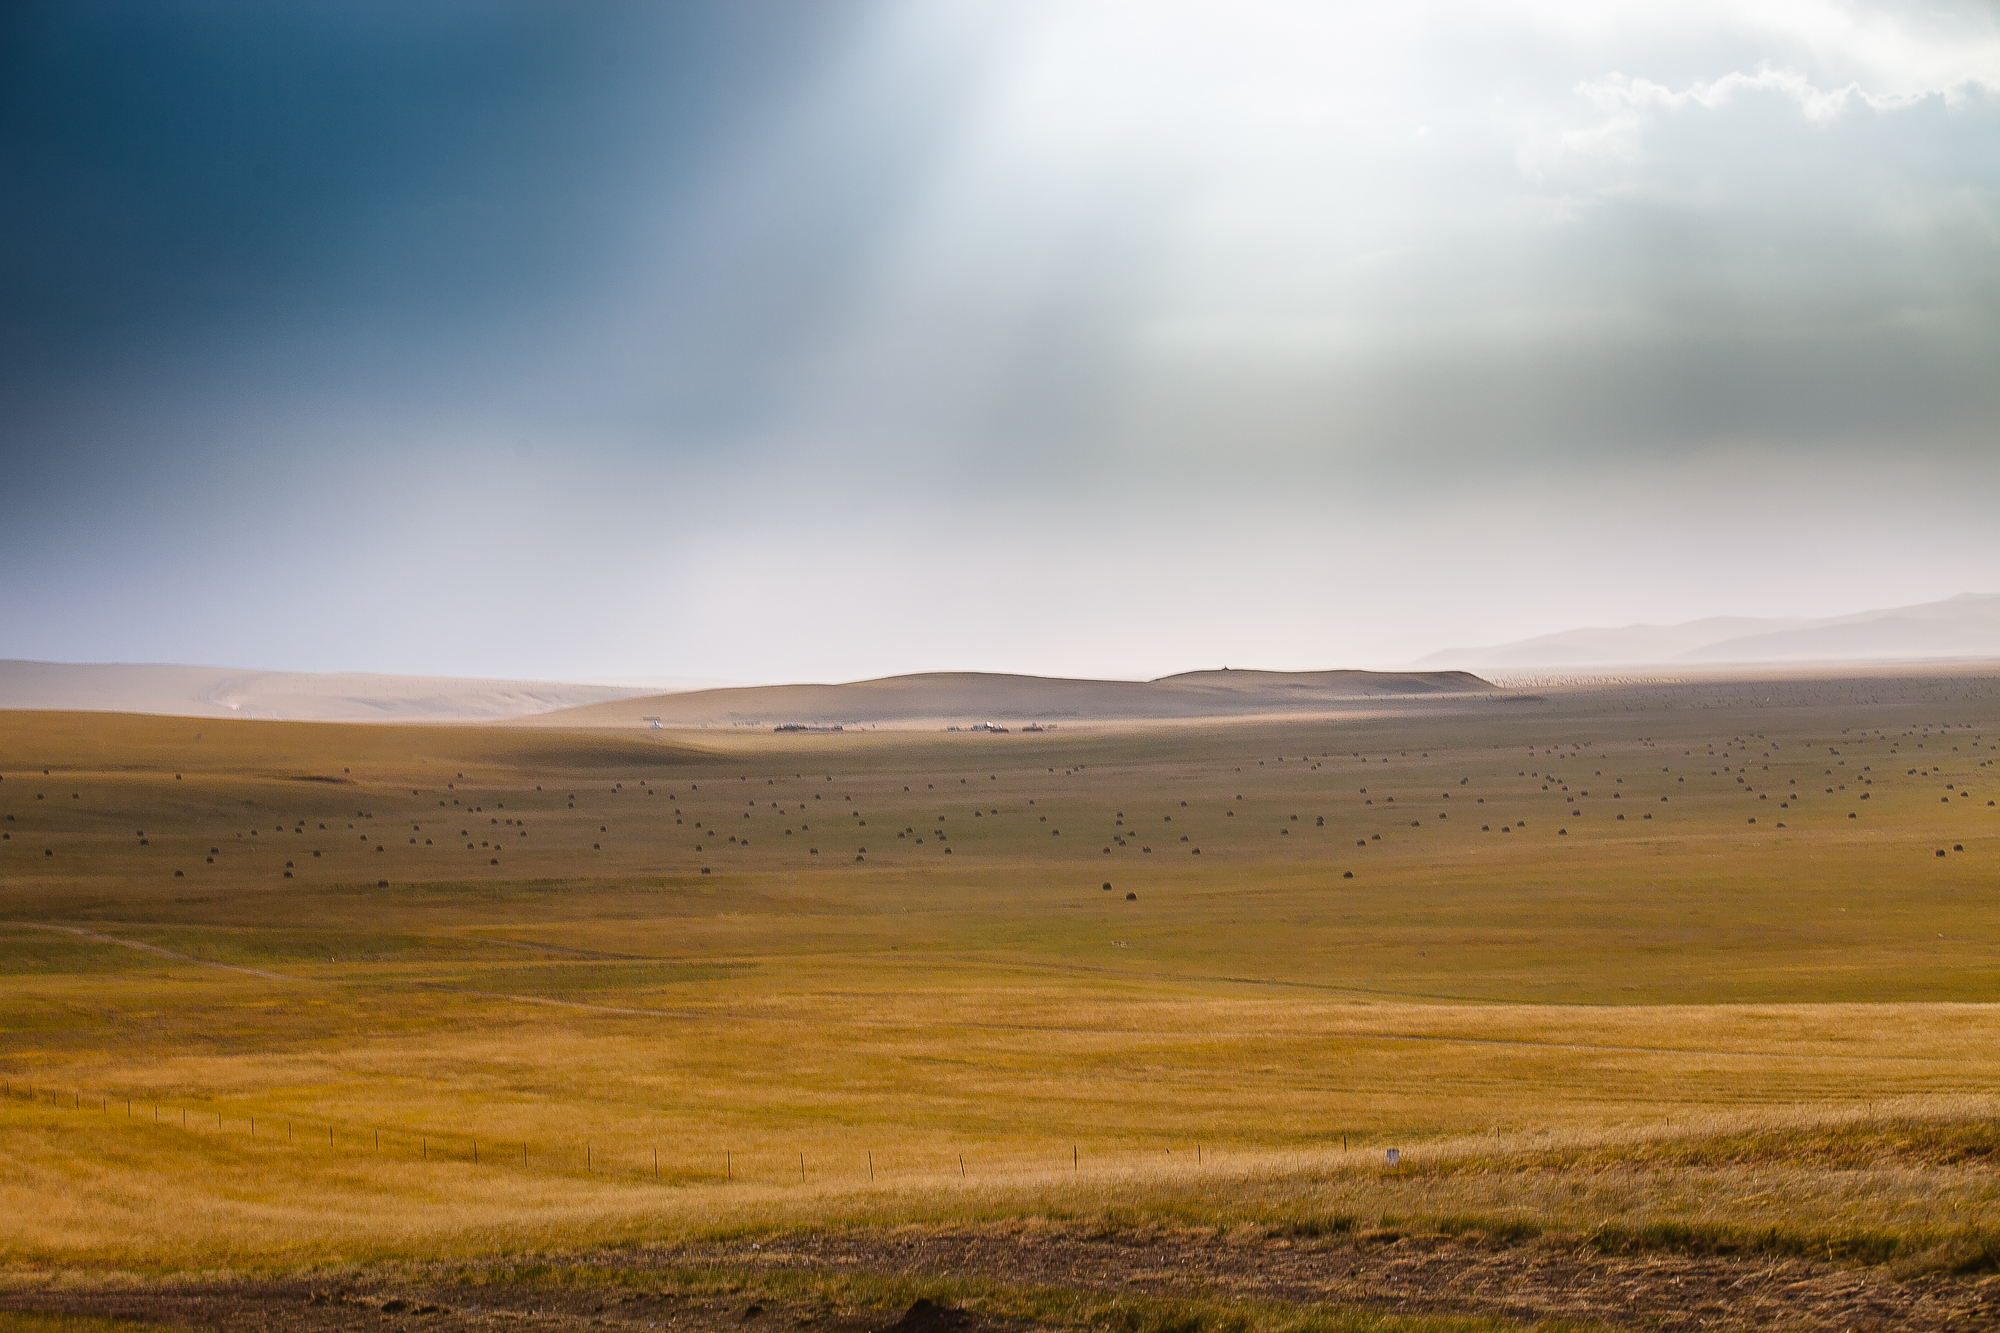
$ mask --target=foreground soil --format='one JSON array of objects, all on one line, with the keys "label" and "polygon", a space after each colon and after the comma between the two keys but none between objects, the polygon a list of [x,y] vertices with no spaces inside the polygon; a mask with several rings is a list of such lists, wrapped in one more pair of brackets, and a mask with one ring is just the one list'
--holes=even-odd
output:
[{"label": "foreground soil", "polygon": [[820,1333],[1022,1333],[1031,1326],[920,1300],[904,1311],[841,1308],[820,1298],[787,1299],[727,1292],[697,1296],[666,1290],[532,1284],[467,1286],[434,1276],[403,1281],[208,1283],[0,1298],[0,1310],[88,1316],[192,1330],[282,1330],[287,1333],[408,1328],[440,1333],[461,1329],[521,1328],[552,1329],[614,1327],[680,1330],[684,1333],[726,1329],[756,1333],[808,1327]]},{"label": "foreground soil", "polygon": [[[206,1330],[467,1329],[505,1326],[667,1328],[689,1333],[724,1329],[810,1329],[824,1333],[1022,1333],[1038,1323],[978,1308],[1006,1304],[1005,1290],[1258,1304],[1261,1309],[1333,1306],[1391,1314],[1486,1317],[1521,1323],[1655,1330],[1968,1330],[2000,1328],[2000,1275],[1896,1272],[1759,1256],[1601,1253],[1579,1241],[1500,1243],[1477,1238],[1386,1232],[1302,1239],[1253,1232],[1041,1225],[854,1230],[545,1258],[513,1270],[409,1269],[281,1281],[191,1282],[109,1286],[19,1285],[0,1295],[0,1309],[88,1315]],[[887,1309],[853,1303],[865,1286],[842,1278],[893,1278],[935,1283],[941,1304]],[[690,1281],[691,1272],[733,1276],[737,1281]]]},{"label": "foreground soil", "polygon": [[1149,1229],[1128,1231],[986,1230],[833,1234],[784,1238],[749,1256],[734,1248],[685,1252],[679,1261],[820,1268],[853,1265],[888,1273],[974,1275],[1012,1283],[1173,1296],[1231,1297],[1289,1304],[1336,1304],[1401,1313],[1502,1317],[1528,1323],[1558,1320],[1647,1329],[1758,1328],[1932,1330],[2000,1327],[2000,1277],[1928,1277],[1902,1281],[1883,1269],[1857,1269],[1759,1256],[1607,1255],[1578,1243],[1497,1244],[1467,1238],[1375,1232],[1352,1237],[1308,1239]]}]

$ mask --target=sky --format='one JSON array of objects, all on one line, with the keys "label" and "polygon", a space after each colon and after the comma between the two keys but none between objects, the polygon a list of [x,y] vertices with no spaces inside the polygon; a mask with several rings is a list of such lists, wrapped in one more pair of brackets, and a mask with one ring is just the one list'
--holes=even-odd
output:
[{"label": "sky", "polygon": [[558,679],[685,676],[766,682],[960,669],[1139,678],[1220,665],[1292,669],[1395,665],[1439,649],[1573,628],[1727,615],[1829,616],[2000,588],[2000,6],[1816,3],[1326,5],[1318,0],[750,0],[625,4],[18,0],[0,9],[0,657]]}]

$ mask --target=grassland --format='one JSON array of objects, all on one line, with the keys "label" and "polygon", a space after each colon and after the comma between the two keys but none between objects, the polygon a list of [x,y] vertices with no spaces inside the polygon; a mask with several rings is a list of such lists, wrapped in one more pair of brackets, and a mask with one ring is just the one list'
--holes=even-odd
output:
[{"label": "grassland", "polygon": [[1117,1219],[1280,1236],[1405,1231],[1582,1238],[1605,1249],[1790,1255],[1924,1272],[1981,1271],[1996,1252],[2000,996],[2000,690],[1988,675],[1607,686],[1280,722],[1068,728],[1052,734],[625,732],[352,726],[0,713],[0,1251],[16,1274],[426,1262],[827,1227]]}]

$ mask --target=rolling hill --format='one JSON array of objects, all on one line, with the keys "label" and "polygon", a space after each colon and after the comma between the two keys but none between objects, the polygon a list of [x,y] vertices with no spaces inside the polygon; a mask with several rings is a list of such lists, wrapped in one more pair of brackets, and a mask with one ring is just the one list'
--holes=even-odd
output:
[{"label": "rolling hill", "polygon": [[1481,693],[1496,687],[1463,671],[1375,672],[1352,670],[1285,672],[1222,669],[1185,673],[1149,681],[1086,680],[968,672],[915,674],[841,684],[814,684],[717,689],[594,704],[538,715],[532,725],[588,727],[649,725],[655,718],[667,727],[739,725],[853,725],[938,721],[962,724],[1167,719],[1324,712],[1358,701]]},{"label": "rolling hill", "polygon": [[77,664],[0,659],[0,709],[69,710],[308,721],[384,721],[415,722],[499,720],[573,706],[661,693],[659,687],[362,674],[324,674],[156,664]]}]

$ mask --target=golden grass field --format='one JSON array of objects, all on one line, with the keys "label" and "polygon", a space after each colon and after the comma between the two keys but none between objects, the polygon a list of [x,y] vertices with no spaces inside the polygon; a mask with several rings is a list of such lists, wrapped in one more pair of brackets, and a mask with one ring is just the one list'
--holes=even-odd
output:
[{"label": "golden grass field", "polygon": [[1070,726],[1042,736],[886,731],[834,735],[319,725],[47,713],[0,713],[0,1253],[15,1274],[435,1261],[789,1228],[1103,1217],[1325,1232],[1397,1223],[1685,1248],[1747,1246],[1847,1262],[1978,1269],[1998,1254],[2000,1122],[2000,677],[1942,673],[1576,688],[1305,720]]}]

